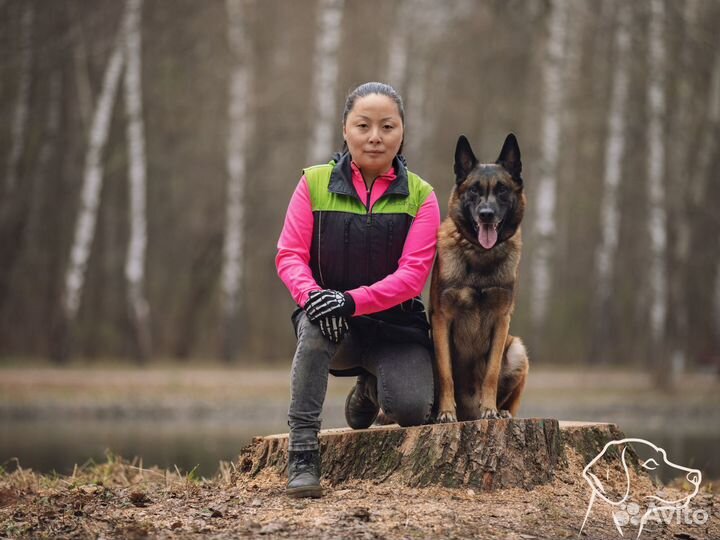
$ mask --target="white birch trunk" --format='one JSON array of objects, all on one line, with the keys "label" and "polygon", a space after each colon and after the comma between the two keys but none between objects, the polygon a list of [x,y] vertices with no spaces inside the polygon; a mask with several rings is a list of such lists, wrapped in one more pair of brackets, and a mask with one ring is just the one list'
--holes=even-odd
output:
[{"label": "white birch trunk", "polygon": [[102,156],[108,136],[113,108],[125,58],[124,41],[124,24],[119,27],[119,34],[105,70],[101,92],[93,116],[89,134],[88,147],[85,160],[81,197],[65,282],[63,301],[65,316],[69,324],[74,321],[79,307],[84,283],[85,273],[95,232],[103,172]]},{"label": "white birch trunk", "polygon": [[618,243],[621,217],[619,209],[618,196],[625,146],[626,112],[629,88],[630,35],[629,31],[630,15],[630,5],[622,1],[618,5],[617,22],[615,37],[615,61],[608,117],[608,133],[606,147],[602,197],[600,209],[601,231],[601,240],[595,254],[596,281],[595,320],[599,322],[603,318],[610,296],[613,269]]},{"label": "white birch trunk", "polygon": [[[77,23],[73,32],[74,36],[73,58],[75,81],[78,97],[78,108],[83,128],[87,128],[92,112],[92,93],[88,69],[87,50],[81,26]],[[73,10],[71,17],[77,16]]]},{"label": "white birch trunk", "polygon": [[[674,329],[672,334],[675,339],[675,348],[673,354],[673,376],[683,372],[687,363],[686,339],[688,324],[688,305],[685,299],[684,290],[687,277],[686,269],[690,245],[690,194],[691,190],[690,185],[682,182],[670,182],[668,186],[670,199],[680,202],[673,224],[677,234],[672,252],[675,268],[674,277],[670,285],[670,303],[675,306],[671,313]],[[674,153],[671,157],[671,178],[683,178],[692,141],[691,122],[691,115],[693,91],[692,78],[688,76],[692,67],[695,32],[699,14],[699,0],[686,0],[682,16],[685,28],[685,35],[681,55],[681,64],[676,71],[680,73],[677,79],[677,100],[673,119],[672,132]]]},{"label": "white birch trunk", "polygon": [[234,335],[240,303],[244,250],[244,196],[246,177],[246,154],[250,117],[248,104],[250,87],[250,70],[248,49],[247,24],[242,24],[245,17],[243,0],[227,0],[226,4],[228,19],[228,40],[233,59],[229,90],[229,130],[227,144],[227,197],[222,276],[222,305],[225,341],[223,354],[228,361],[235,353]]},{"label": "white birch trunk", "polygon": [[141,19],[143,0],[127,0],[127,16],[125,20],[125,42],[126,64],[124,82],[127,129],[129,187],[129,209],[130,235],[125,266],[125,275],[127,282],[128,305],[131,320],[134,327],[138,358],[143,360],[149,357],[151,349],[149,321],[149,307],[144,291],[146,250],[147,240],[146,205],[146,162],[142,101],[141,64]]},{"label": "white birch trunk", "polygon": [[[406,121],[411,127],[405,127],[404,153],[416,167],[422,156],[422,149],[428,126],[431,122],[423,115],[426,109],[427,61],[433,41],[433,34],[431,28],[434,16],[438,11],[434,5],[424,0],[408,7],[408,26],[413,29],[415,35],[419,34],[423,37],[418,40],[413,40],[413,33],[409,33],[405,42],[405,51],[391,59],[397,66],[401,61],[405,63],[403,78],[406,89],[405,99]],[[412,62],[407,65],[407,48],[412,45],[416,50]]]},{"label": "white birch trunk", "polygon": [[[49,97],[48,114],[45,127],[45,139],[38,156],[38,170],[40,171],[37,179],[41,181],[45,174],[50,159],[54,153],[60,126],[61,110],[61,97],[62,77],[59,70],[54,70],[50,76],[49,85]],[[33,184],[38,185],[40,181]]]},{"label": "white birch trunk", "polygon": [[[438,108],[429,107],[428,87],[437,88],[431,81],[436,80],[443,80],[439,71],[447,70],[449,64],[445,63],[441,66],[434,65],[429,62],[433,55],[433,48],[445,37],[447,29],[454,21],[468,15],[472,9],[467,2],[456,2],[450,10],[445,5],[432,0],[405,1],[405,12],[401,14],[407,21],[397,23],[413,30],[404,41],[402,57],[406,67],[403,82],[406,86],[406,135],[403,152],[409,157],[409,161],[422,169],[423,151],[426,143],[437,123]],[[413,59],[408,65],[407,60],[408,49],[412,46]],[[402,62],[399,52],[393,61],[397,67]]]},{"label": "white birch trunk", "polygon": [[663,123],[666,112],[665,77],[666,67],[666,53],[664,39],[664,31],[665,17],[663,0],[652,0],[649,33],[649,70],[648,99],[649,109],[647,134],[648,138],[648,180],[649,218],[648,225],[650,238],[651,258],[649,273],[650,299],[650,325],[653,342],[655,346],[659,345],[666,328],[668,287],[666,275],[667,225],[664,182],[665,172],[665,132]]},{"label": "white birch trunk", "polygon": [[15,188],[17,181],[18,164],[24,151],[25,139],[25,133],[27,129],[28,107],[30,93],[31,73],[33,54],[33,42],[32,29],[34,17],[34,9],[32,3],[26,3],[21,22],[21,28],[20,59],[18,92],[12,118],[11,137],[11,149],[7,164],[5,187],[6,194],[10,194]]},{"label": "white birch trunk", "polygon": [[[692,116],[689,112],[693,95],[692,78],[686,75],[692,67],[693,43],[696,38],[695,29],[699,13],[699,0],[686,0],[683,13],[684,24],[686,28],[681,57],[681,74],[677,79],[677,100],[672,129],[673,137],[678,141],[672,161],[674,168],[671,172],[674,178],[681,178],[685,169],[690,149],[691,127],[691,120]],[[679,229],[676,250],[678,260],[682,261],[686,259],[689,248],[689,239],[690,231],[687,216],[688,208],[684,207],[681,221],[678,225]],[[677,181],[678,197],[684,197],[690,203],[687,191],[689,187]]]},{"label": "white birch trunk", "polygon": [[425,90],[427,85],[427,65],[426,54],[420,54],[412,61],[413,69],[408,82],[407,93],[407,104],[406,117],[408,122],[415,126],[407,132],[404,151],[412,162],[415,163],[420,160],[423,147],[427,132],[427,127],[430,122],[426,119],[424,114],[426,107],[426,94]]},{"label": "white birch trunk", "polygon": [[338,54],[340,44],[342,19],[344,0],[320,0],[318,8],[318,23],[316,31],[316,40],[313,61],[313,70],[314,78],[312,86],[312,95],[314,99],[312,118],[313,118],[313,130],[308,151],[308,162],[312,164],[328,162],[333,151],[333,137],[340,127],[336,123],[336,112],[338,107],[336,98],[338,82],[339,62]]},{"label": "white birch trunk", "polygon": [[534,260],[532,266],[531,317],[536,330],[542,326],[546,316],[551,285],[551,261],[556,231],[555,218],[556,197],[562,110],[565,94],[563,80],[563,71],[566,53],[564,47],[568,25],[568,16],[569,2],[556,0],[551,3],[551,11],[548,21],[548,43],[543,65],[543,114],[541,132],[541,156],[540,171],[535,198],[536,213],[533,225],[535,248]]},{"label": "white birch trunk", "polygon": [[37,166],[32,187],[33,191],[30,200],[30,208],[28,220],[30,224],[26,232],[27,238],[32,236],[30,228],[41,222],[41,218],[38,214],[39,210],[36,203],[40,198],[43,182],[47,181],[47,175],[50,162],[56,151],[61,115],[61,100],[62,78],[60,70],[56,69],[49,76],[48,110],[45,122],[43,140],[37,158]]},{"label": "white birch trunk", "polygon": [[691,186],[691,196],[694,209],[703,206],[706,194],[710,171],[718,144],[718,129],[720,122],[720,52],[716,51],[711,81],[707,111],[707,120],[702,140],[698,151],[696,171]]},{"label": "white birch trunk", "polygon": [[[584,98],[581,78],[583,62],[588,60],[583,56],[583,38],[588,32],[587,24],[588,18],[587,8],[579,2],[570,3],[567,16],[569,21],[573,21],[566,32],[563,85],[565,89],[565,99],[567,104],[563,109],[563,118],[561,131],[574,138],[579,136],[583,131],[581,125],[585,111],[573,105],[581,102]],[[571,246],[571,238],[573,233],[571,220],[558,218],[559,227],[556,235],[554,256],[556,260],[568,260],[572,257]],[[566,165],[559,164],[558,176],[564,174],[566,178],[574,179],[585,173],[584,167],[572,158]],[[574,194],[572,189],[557,188],[558,199],[555,206],[562,208],[572,207]],[[594,17],[607,18],[607,2],[601,5]],[[569,265],[565,265],[558,273],[557,279],[566,279],[565,271],[571,270]]]},{"label": "white birch trunk", "polygon": [[[710,90],[707,127],[700,148],[698,158],[698,171],[694,184],[697,186],[695,190],[695,201],[694,208],[699,208],[705,195],[707,182],[708,182],[713,158],[720,144],[719,136],[720,126],[720,52],[716,51]],[[716,338],[720,341],[720,260],[715,271],[714,290],[714,321]]]},{"label": "white birch trunk", "polygon": [[385,81],[389,84],[394,87],[397,92],[403,95],[407,76],[409,33],[411,12],[408,0],[399,0],[399,4],[397,8],[396,23],[393,24],[394,29],[390,37],[388,60]]},{"label": "white birch trunk", "polygon": [[716,264],[713,292],[713,307],[715,343],[720,342],[720,260]]}]

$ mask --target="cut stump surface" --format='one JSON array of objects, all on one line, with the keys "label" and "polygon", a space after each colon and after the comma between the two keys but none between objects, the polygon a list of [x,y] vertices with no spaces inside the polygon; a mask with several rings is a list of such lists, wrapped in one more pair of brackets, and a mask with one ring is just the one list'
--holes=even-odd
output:
[{"label": "cut stump surface", "polygon": [[[381,482],[392,479],[410,487],[437,485],[448,487],[468,486],[483,491],[514,487],[530,488],[553,481],[556,469],[566,466],[566,448],[570,447],[589,459],[600,452],[608,441],[623,438],[622,434],[614,424],[579,422],[560,422],[554,419],[511,419],[483,420],[402,428],[396,425],[374,427],[364,430],[337,429],[320,432],[323,478],[333,486],[354,478]],[[256,437],[242,452],[238,463],[242,472],[254,476],[269,468],[281,474],[286,470],[288,434]]]}]

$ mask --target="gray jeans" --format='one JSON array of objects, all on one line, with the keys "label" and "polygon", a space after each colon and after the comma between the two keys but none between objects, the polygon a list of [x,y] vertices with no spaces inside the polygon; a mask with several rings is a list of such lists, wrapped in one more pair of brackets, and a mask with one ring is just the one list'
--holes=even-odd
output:
[{"label": "gray jeans", "polygon": [[433,403],[434,391],[432,359],[430,351],[422,345],[413,343],[390,343],[386,341],[360,339],[351,332],[347,334],[341,344],[335,344],[323,337],[317,324],[311,324],[304,311],[296,317],[297,345],[291,372],[291,399],[288,416],[289,434],[289,450],[295,451],[314,450],[319,447],[317,435],[321,425],[321,413],[326,394],[329,371],[361,368],[377,378],[377,396],[383,411],[402,426],[422,425],[429,419]]}]

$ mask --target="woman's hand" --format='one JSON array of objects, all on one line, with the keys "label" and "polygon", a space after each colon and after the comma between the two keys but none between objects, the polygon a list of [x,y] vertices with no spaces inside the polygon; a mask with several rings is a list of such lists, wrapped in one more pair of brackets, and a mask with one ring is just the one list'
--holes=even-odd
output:
[{"label": "woman's hand", "polygon": [[339,344],[349,330],[349,327],[346,318],[343,316],[338,316],[333,315],[329,316],[321,317],[318,322],[322,335],[330,341],[334,343]]},{"label": "woman's hand", "polygon": [[329,316],[344,317],[351,316],[355,310],[355,303],[351,295],[337,291],[328,289],[309,292],[308,300],[304,307],[309,320],[313,323],[323,317]]}]

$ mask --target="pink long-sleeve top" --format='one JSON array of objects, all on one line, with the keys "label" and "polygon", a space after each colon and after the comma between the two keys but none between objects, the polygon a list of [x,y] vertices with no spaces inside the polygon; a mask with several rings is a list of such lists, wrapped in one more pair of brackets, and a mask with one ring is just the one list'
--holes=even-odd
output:
[{"label": "pink long-sleeve top", "polygon": [[[370,314],[391,308],[420,294],[430,273],[436,251],[437,233],[440,222],[440,211],[435,193],[431,192],[419,209],[407,235],[397,270],[376,283],[347,291],[356,303],[355,316]],[[303,174],[291,198],[287,211],[284,224],[277,246],[276,266],[278,274],[299,306],[304,306],[311,291],[322,289],[314,280],[309,263],[313,229],[313,217],[309,189],[306,178]],[[387,173],[376,178],[371,191],[370,207],[381,197],[396,178],[395,172],[392,168]],[[353,186],[363,202],[367,200],[368,190],[359,169],[353,161],[351,165]]]}]

